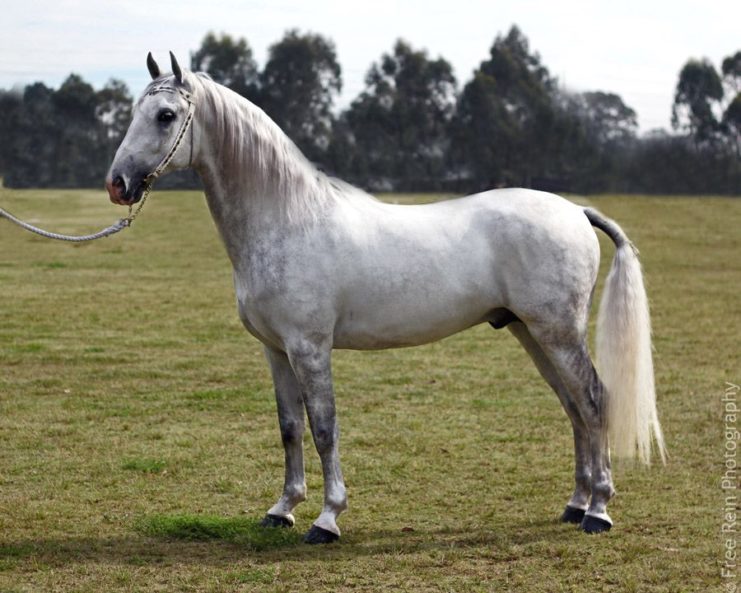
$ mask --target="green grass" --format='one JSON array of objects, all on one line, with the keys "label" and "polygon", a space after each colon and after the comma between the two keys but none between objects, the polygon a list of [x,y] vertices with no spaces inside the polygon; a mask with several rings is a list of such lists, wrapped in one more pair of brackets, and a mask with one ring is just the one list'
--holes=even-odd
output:
[{"label": "green grass", "polygon": [[[720,400],[726,381],[739,382],[741,200],[602,196],[589,201],[619,222],[640,248],[652,306],[659,408],[670,454],[668,466],[646,469],[618,464],[614,471],[619,494],[609,506],[616,527],[606,535],[590,538],[556,520],[571,490],[572,446],[568,419],[512,336],[483,326],[421,348],[364,353],[337,352],[334,359],[343,464],[350,500],[340,545],[315,548],[299,541],[321,509],[321,471],[308,434],[306,438],[309,500],[296,510],[297,530],[259,530],[256,523],[274,502],[282,486],[283,460],[270,378],[258,343],[243,330],[236,315],[229,265],[200,194],[156,191],[133,228],[93,244],[69,245],[35,237],[0,219],[0,591],[261,591],[510,591],[528,593],[615,591],[689,592],[721,591],[723,430]],[[101,192],[0,190],[0,204],[20,217],[64,233],[90,233],[123,216]],[[401,203],[432,200],[438,196],[391,196]],[[603,239],[603,273],[614,249]]]},{"label": "green grass", "polygon": [[167,463],[161,460],[149,459],[131,459],[124,462],[121,467],[125,470],[137,471],[147,473],[160,473],[164,471]]},{"label": "green grass", "polygon": [[261,527],[259,520],[245,517],[224,517],[209,515],[198,515],[176,514],[174,515],[155,515],[142,518],[136,524],[137,531],[149,537],[189,541],[202,541],[217,540],[231,543],[252,551],[259,551],[296,545],[302,540],[297,530],[277,528],[268,529]]}]

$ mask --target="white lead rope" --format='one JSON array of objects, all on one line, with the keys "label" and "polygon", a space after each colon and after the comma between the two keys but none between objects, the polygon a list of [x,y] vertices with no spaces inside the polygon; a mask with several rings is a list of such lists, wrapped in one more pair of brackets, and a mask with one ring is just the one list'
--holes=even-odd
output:
[{"label": "white lead rope", "polygon": [[47,238],[71,242],[81,242],[90,241],[109,236],[118,232],[129,226],[131,223],[131,218],[125,218],[121,219],[112,225],[94,234],[77,236],[67,235],[47,231],[34,226],[20,220],[2,208],[0,208],[0,216],[5,218],[24,229]]},{"label": "white lead rope", "polygon": [[[129,207],[129,215],[97,233],[86,235],[68,235],[51,232],[34,226],[19,219],[0,206],[0,217],[3,217],[24,229],[47,238],[70,242],[83,242],[95,240],[115,234],[130,226],[141,211],[150,192],[154,181],[158,178],[173,158],[193,120],[195,107],[190,94],[182,89],[174,89],[170,87],[159,87],[154,89],[148,94],[154,94],[158,92],[179,92],[188,103],[188,109],[187,114],[171,148],[151,174],[147,176],[145,189],[137,209],[133,212],[133,205]],[[192,159],[192,139],[191,141],[191,161]]]}]

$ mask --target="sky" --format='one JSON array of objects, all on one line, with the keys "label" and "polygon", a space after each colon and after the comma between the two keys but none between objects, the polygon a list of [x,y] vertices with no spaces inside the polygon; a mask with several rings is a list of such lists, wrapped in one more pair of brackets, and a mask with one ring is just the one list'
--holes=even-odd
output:
[{"label": "sky", "polygon": [[73,71],[99,89],[111,78],[123,79],[136,97],[149,81],[144,59],[151,50],[164,70],[171,49],[185,66],[208,31],[246,38],[260,67],[266,62],[269,47],[291,29],[324,35],[335,41],[344,87],[337,106],[346,106],[363,90],[365,74],[372,63],[391,51],[396,40],[402,37],[416,49],[426,49],[431,58],[443,57],[452,64],[460,89],[487,55],[495,38],[516,23],[529,40],[531,50],[539,53],[544,64],[566,89],[577,92],[595,90],[618,93],[637,112],[641,132],[670,127],[671,105],[679,71],[688,58],[709,58],[719,70],[722,59],[741,49],[741,2],[729,0],[508,0],[374,0],[368,3],[349,0],[208,0],[129,0],[110,3],[104,0],[3,0],[0,28],[0,89],[40,81],[56,88]]}]

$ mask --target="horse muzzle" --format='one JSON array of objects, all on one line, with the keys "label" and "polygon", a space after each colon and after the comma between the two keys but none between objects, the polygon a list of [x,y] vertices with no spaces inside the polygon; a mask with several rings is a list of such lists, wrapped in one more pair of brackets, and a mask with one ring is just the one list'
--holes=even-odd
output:
[{"label": "horse muzzle", "polygon": [[107,178],[105,185],[112,203],[120,205],[130,206],[140,200],[147,186],[147,178],[142,178],[137,184],[127,184],[126,180],[121,175],[117,175],[112,177]]}]

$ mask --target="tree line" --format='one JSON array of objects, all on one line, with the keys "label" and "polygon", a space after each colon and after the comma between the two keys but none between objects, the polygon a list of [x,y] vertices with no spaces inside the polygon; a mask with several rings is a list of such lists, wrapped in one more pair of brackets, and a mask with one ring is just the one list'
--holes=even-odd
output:
[{"label": "tree line", "polygon": [[[603,91],[573,93],[559,85],[517,26],[495,38],[488,55],[460,89],[450,62],[400,40],[367,70],[364,90],[342,111],[334,108],[343,84],[334,42],[320,35],[289,31],[269,49],[267,62],[260,70],[247,39],[209,33],[191,56],[191,69],[201,71],[263,108],[319,168],[373,191],[471,191],[504,186],[524,186],[556,191],[741,194],[741,50],[724,59],[719,70],[707,60],[689,59],[679,73],[672,108],[672,133],[660,129],[639,137],[636,112],[616,94]],[[0,175],[10,187],[98,187],[130,121],[133,100],[124,82],[113,80],[98,91],[74,73],[56,90],[38,82],[19,90],[0,90]],[[170,185],[188,186],[197,182],[191,174],[171,177]]]}]

